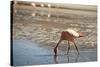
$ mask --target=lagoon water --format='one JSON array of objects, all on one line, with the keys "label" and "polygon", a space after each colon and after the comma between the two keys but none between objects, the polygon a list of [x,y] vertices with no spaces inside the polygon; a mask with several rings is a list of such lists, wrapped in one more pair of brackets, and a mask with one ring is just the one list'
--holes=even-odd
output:
[{"label": "lagoon water", "polygon": [[53,49],[51,49],[47,47],[43,47],[45,46],[41,47],[40,44],[34,43],[32,41],[28,40],[24,40],[18,39],[20,40],[15,39],[14,41],[13,39],[13,45],[12,43],[13,47],[13,57],[12,55],[13,59],[13,65],[16,66],[32,65],[36,65],[49,64],[65,63],[70,63],[79,62],[83,62],[96,61],[97,59],[97,55],[96,57],[97,53],[96,50],[94,51],[95,50],[91,51],[93,50],[85,51],[80,51],[80,55],[79,56],[74,52],[76,51],[70,51],[72,52],[68,55],[64,55],[63,51],[59,51],[61,52],[57,55],[59,56],[54,56],[54,54],[52,50]]}]

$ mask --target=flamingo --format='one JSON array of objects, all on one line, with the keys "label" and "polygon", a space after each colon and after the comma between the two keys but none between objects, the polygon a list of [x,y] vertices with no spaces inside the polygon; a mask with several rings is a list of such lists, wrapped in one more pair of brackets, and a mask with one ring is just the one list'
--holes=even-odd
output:
[{"label": "flamingo", "polygon": [[57,44],[55,48],[54,47],[54,52],[56,56],[57,54],[57,49],[58,45],[63,41],[61,40],[67,40],[68,42],[68,48],[67,55],[68,55],[70,48],[70,42],[72,42],[74,44],[78,54],[79,56],[79,52],[74,40],[76,39],[74,38],[84,37],[84,34],[81,32],[77,32],[71,29],[67,29],[66,31],[61,32],[61,36],[60,39]]}]

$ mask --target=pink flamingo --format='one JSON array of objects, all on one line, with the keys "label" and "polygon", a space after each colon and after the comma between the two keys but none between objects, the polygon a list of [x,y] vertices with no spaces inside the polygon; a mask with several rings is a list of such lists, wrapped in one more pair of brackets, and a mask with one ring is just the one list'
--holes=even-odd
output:
[{"label": "pink flamingo", "polygon": [[61,32],[61,36],[59,41],[54,49],[54,52],[56,56],[57,54],[57,49],[58,45],[63,41],[61,40],[67,40],[68,42],[68,48],[67,55],[69,53],[70,47],[70,42],[74,43],[76,49],[79,56],[79,52],[74,40],[76,39],[74,38],[84,37],[84,34],[81,32],[77,32],[71,29],[67,29],[66,31]]}]

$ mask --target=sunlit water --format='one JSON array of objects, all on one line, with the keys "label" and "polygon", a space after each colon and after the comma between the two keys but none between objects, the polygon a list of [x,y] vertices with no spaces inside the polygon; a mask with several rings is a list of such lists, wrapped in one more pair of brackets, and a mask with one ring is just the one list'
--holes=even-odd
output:
[{"label": "sunlit water", "polygon": [[13,47],[13,57],[12,55],[13,59],[13,65],[16,66],[30,65],[34,65],[49,64],[62,63],[66,63],[81,62],[96,61],[97,59],[97,54],[96,50],[92,50],[92,49],[88,51],[80,51],[80,55],[79,56],[74,52],[76,51],[71,51],[69,55],[65,55],[64,56],[63,51],[59,51],[62,52],[57,55],[59,56],[54,56],[53,50],[47,47],[41,47],[40,44],[37,44],[32,42],[28,40],[13,40],[13,45],[12,43]]}]

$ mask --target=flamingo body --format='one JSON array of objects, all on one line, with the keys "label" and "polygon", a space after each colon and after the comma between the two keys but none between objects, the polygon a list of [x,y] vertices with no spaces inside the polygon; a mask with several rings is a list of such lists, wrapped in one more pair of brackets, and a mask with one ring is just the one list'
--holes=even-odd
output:
[{"label": "flamingo body", "polygon": [[73,35],[75,37],[79,37],[79,33],[71,29],[67,29],[66,31],[71,35]]},{"label": "flamingo body", "polygon": [[74,41],[74,39],[73,35],[70,35],[70,33],[66,31],[63,31],[61,34],[61,38],[60,36],[61,40],[63,40]]}]

